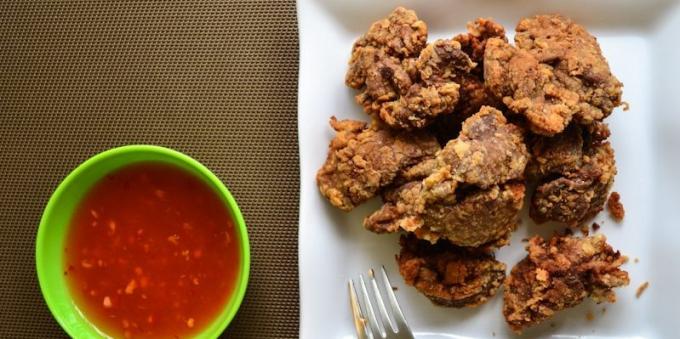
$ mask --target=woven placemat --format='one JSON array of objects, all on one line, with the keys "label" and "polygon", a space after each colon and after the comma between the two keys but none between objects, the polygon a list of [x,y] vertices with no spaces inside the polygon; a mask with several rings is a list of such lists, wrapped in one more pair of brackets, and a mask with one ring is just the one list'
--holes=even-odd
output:
[{"label": "woven placemat", "polygon": [[299,179],[296,116],[298,53],[295,2],[269,0],[201,1],[195,0],[183,2],[139,1],[122,2],[85,0],[81,1],[0,1],[0,306],[0,338],[58,338],[66,336],[48,311],[39,291],[34,262],[34,240],[41,213],[52,191],[75,166],[98,152],[118,145],[144,143],[171,147],[192,156],[214,171],[229,187],[242,208],[249,230],[252,249],[251,279],[243,306],[224,337],[235,338],[297,338],[299,321],[297,250]]}]

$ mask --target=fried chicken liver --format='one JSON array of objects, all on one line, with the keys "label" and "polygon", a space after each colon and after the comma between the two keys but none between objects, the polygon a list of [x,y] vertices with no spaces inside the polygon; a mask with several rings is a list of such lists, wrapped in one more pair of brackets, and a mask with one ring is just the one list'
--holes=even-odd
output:
[{"label": "fried chicken liver", "polygon": [[549,221],[561,222],[573,227],[578,226],[602,210],[617,171],[615,165],[614,152],[610,143],[600,139],[608,137],[608,130],[604,124],[596,123],[585,129],[577,125],[571,125],[562,133],[554,137],[535,137],[529,145],[533,157],[527,168],[528,176],[538,178],[539,184],[532,198],[530,216],[538,223]]},{"label": "fried chicken liver", "polygon": [[373,24],[367,33],[356,41],[353,47],[346,79],[346,85],[361,91],[356,97],[356,101],[361,104],[366,112],[381,119],[390,127],[404,129],[419,129],[429,124],[439,115],[451,113],[459,100],[459,92],[461,77],[471,71],[475,66],[466,53],[462,52],[460,43],[451,39],[438,40],[426,46],[427,28],[424,22],[419,20],[414,11],[398,7],[387,18]]},{"label": "fried chicken liver", "polygon": [[331,141],[326,161],[317,174],[317,183],[322,194],[335,206],[343,210],[348,211],[372,197],[382,188],[390,184],[400,170],[425,158],[433,156],[439,149],[439,145],[434,137],[421,133],[404,134],[381,127],[378,123],[374,123],[369,126],[364,122],[349,120],[338,121],[334,116],[329,123],[337,132],[336,137]]},{"label": "fried chicken liver", "polygon": [[460,43],[462,51],[466,53],[476,65],[468,74],[460,72],[460,99],[452,114],[438,116],[431,128],[442,145],[456,137],[460,130],[461,124],[464,120],[480,110],[481,106],[489,106],[501,109],[504,105],[484,86],[483,69],[483,58],[487,39],[495,38],[506,40],[504,27],[489,18],[479,18],[474,21],[468,23],[467,28],[468,32],[456,36],[452,39]]},{"label": "fried chicken liver", "polygon": [[604,235],[599,234],[591,237],[580,238],[569,236],[554,236],[547,242],[538,236],[531,238],[527,247],[528,255],[514,267],[504,284],[504,300],[503,313],[507,322],[513,331],[518,333],[551,317],[558,311],[575,306],[588,297],[597,302],[615,302],[616,298],[613,288],[629,285],[628,273],[619,268],[627,259],[607,244]]},{"label": "fried chicken liver", "polygon": [[401,250],[397,258],[400,272],[407,284],[413,286],[427,297],[434,303],[439,305],[457,308],[480,305],[496,294],[505,277],[505,265],[494,259],[493,255],[474,250],[457,247],[445,241],[434,244],[418,239],[412,235],[402,235],[400,240]]},{"label": "fried chicken liver", "polygon": [[526,117],[530,128],[534,133],[551,136],[562,132],[573,119],[580,124],[591,124],[596,121],[600,121],[609,115],[613,109],[621,104],[622,85],[611,72],[595,38],[582,27],[569,19],[559,15],[540,15],[530,18],[524,19],[516,26],[515,47],[500,39],[494,38],[487,40],[484,58],[484,76],[487,87],[513,111]]},{"label": "fried chicken liver", "polygon": [[505,118],[498,110],[486,106],[464,122],[460,137],[449,142],[433,159],[423,161],[401,174],[409,182],[385,196],[385,205],[364,220],[365,227],[375,232],[395,232],[401,229],[415,233],[420,238],[435,242],[441,238],[447,239],[456,245],[473,247],[488,244],[503,245],[510,232],[516,228],[524,194],[524,183],[516,180],[522,178],[528,156],[522,133],[517,127],[507,122]]}]

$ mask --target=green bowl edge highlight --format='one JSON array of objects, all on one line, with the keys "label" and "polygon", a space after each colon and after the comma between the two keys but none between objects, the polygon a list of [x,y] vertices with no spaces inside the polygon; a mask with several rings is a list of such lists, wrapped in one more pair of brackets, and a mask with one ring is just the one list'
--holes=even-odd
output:
[{"label": "green bowl edge highlight", "polygon": [[[42,295],[52,314],[60,325],[70,336],[100,338],[107,337],[86,319],[84,315],[78,314],[63,274],[64,242],[72,214],[80,201],[93,185],[105,175],[121,167],[138,162],[163,162],[178,166],[196,176],[216,191],[225,204],[237,228],[240,250],[240,266],[239,275],[229,301],[213,321],[197,334],[194,338],[216,338],[225,330],[236,314],[244,298],[248,283],[250,270],[250,248],[246,225],[237,203],[225,185],[207,168],[196,160],[180,152],[165,147],[150,145],[127,145],[106,150],[93,156],[79,165],[62,180],[49,199],[41,218],[36,239],[36,270]],[[57,211],[62,200],[66,200],[72,206],[64,212],[68,215],[64,231],[56,231],[60,237],[54,245],[45,243],[54,239],[47,239],[48,225],[54,215],[63,212]],[[73,198],[63,197],[82,175],[90,175],[89,181],[77,196]],[[49,246],[59,248],[58,258],[45,259]],[[85,172],[97,169],[96,165],[108,160],[117,164],[102,165],[107,169],[99,169],[93,174]],[[46,267],[55,260],[58,264],[58,276],[53,276],[55,268]],[[155,155],[154,159],[148,159],[143,156]],[[116,163],[116,157],[122,157]]]}]

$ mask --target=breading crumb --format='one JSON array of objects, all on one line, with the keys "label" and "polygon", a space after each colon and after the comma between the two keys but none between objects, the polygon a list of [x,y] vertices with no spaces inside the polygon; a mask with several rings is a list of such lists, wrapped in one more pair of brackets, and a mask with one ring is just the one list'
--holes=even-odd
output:
[{"label": "breading crumb", "polygon": [[624,101],[623,103],[622,101],[622,107],[623,111],[628,111],[630,109],[630,105],[629,103]]},{"label": "breading crumb", "polygon": [[649,286],[649,282],[646,281],[639,286],[636,291],[636,298],[640,298],[641,296]]},{"label": "breading crumb", "polygon": [[587,225],[582,225],[584,226],[581,226],[580,230],[581,232],[584,236],[588,236],[589,234],[589,229]]},{"label": "breading crumb", "polygon": [[607,202],[607,206],[610,213],[615,220],[620,221],[624,219],[625,211],[623,205],[620,200],[620,194],[617,192],[612,192]]},{"label": "breading crumb", "polygon": [[593,321],[595,317],[592,311],[590,309],[586,314],[586,320],[589,321]]},{"label": "breading crumb", "polygon": [[606,307],[604,307],[601,309],[601,313],[604,314],[605,314],[607,310]]},{"label": "breading crumb", "polygon": [[592,226],[593,232],[597,232],[599,230],[601,226],[597,222],[593,222]]},{"label": "breading crumb", "polygon": [[637,258],[634,258],[634,263],[639,263],[639,258],[635,257]]}]

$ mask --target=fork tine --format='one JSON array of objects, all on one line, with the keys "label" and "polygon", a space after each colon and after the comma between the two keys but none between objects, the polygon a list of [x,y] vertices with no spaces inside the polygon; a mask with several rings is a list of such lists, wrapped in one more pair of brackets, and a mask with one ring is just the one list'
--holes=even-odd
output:
[{"label": "fork tine", "polygon": [[359,339],[367,339],[366,330],[366,321],[361,310],[358,300],[358,298],[354,284],[352,279],[349,279],[348,285],[350,297],[350,304],[354,323],[358,338]]},{"label": "fork tine", "polygon": [[[387,332],[387,323],[393,332],[397,332],[398,328],[393,323],[388,314],[382,296],[382,294],[378,285],[375,278],[375,271],[371,268],[369,271],[369,282],[372,286],[378,308],[381,315],[383,326]],[[383,287],[391,289],[391,286],[383,286]]]},{"label": "fork tine", "polygon": [[386,287],[385,290],[392,308],[392,312],[398,327],[400,333],[410,333],[408,325],[400,307],[398,303],[390,282],[384,267],[383,265],[381,268],[383,282]]},{"label": "fork tine", "polygon": [[385,333],[382,327],[382,323],[379,323],[375,315],[368,291],[364,282],[363,275],[359,276],[360,281],[360,285],[365,306],[368,315],[369,321],[369,327],[371,330],[373,338],[385,338]]}]

